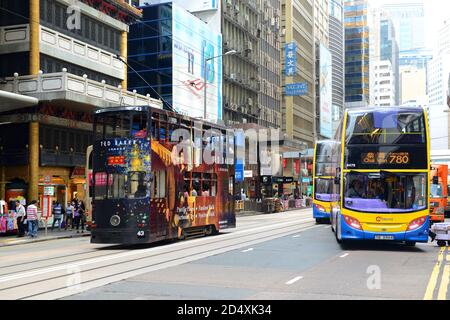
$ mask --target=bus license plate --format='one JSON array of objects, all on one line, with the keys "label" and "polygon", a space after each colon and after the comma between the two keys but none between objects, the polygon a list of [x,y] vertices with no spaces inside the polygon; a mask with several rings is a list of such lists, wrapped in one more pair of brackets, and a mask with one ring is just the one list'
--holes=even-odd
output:
[{"label": "bus license plate", "polygon": [[390,235],[376,235],[375,238],[375,240],[394,240],[394,236]]}]

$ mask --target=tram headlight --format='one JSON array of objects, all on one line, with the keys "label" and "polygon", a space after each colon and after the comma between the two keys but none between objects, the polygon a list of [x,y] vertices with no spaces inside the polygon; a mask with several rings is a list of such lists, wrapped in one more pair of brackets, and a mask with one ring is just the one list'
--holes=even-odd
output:
[{"label": "tram headlight", "polygon": [[120,224],[121,220],[119,216],[117,215],[115,215],[111,217],[110,220],[110,224],[115,227],[116,227]]}]

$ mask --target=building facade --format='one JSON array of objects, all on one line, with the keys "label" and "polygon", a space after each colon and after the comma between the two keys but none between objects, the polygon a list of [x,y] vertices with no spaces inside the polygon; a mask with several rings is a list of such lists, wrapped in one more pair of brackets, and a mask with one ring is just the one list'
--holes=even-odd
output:
[{"label": "building facade", "polygon": [[332,57],[332,97],[333,119],[333,132],[336,131],[342,117],[344,111],[345,81],[345,72],[344,68],[345,62],[345,50],[344,17],[343,0],[330,0],[329,7],[330,5],[329,14],[329,46]]},{"label": "building facade", "polygon": [[[0,115],[1,123],[9,123],[1,127],[0,136],[1,198],[7,201],[19,196],[32,200],[39,200],[44,192],[44,187],[51,187],[53,199],[62,203],[75,197],[84,199],[86,179],[85,172],[87,147],[92,144],[92,112],[97,108],[105,108],[120,105],[149,105],[160,107],[160,102],[145,96],[127,91],[127,67],[122,61],[127,60],[127,38],[129,25],[141,18],[141,12],[124,2],[112,0],[78,1],[75,6],[68,0],[30,0],[24,1],[6,0],[1,3],[8,11],[0,10],[0,77],[5,78],[0,85],[0,105],[4,106]],[[12,132],[16,139],[11,139]]]},{"label": "building facade", "polygon": [[370,34],[370,104],[376,106],[392,106],[400,104],[399,57],[398,45],[396,39],[394,25],[387,12],[379,8],[373,8],[370,13],[371,17]]},{"label": "building facade", "polygon": [[344,7],[345,15],[345,103],[347,108],[358,107],[366,107],[370,102],[370,62],[369,25],[369,5],[367,0],[347,0]]},{"label": "building facade", "polygon": [[283,41],[283,52],[282,56],[283,64],[283,69],[286,69],[286,49],[289,44],[295,44],[296,67],[292,75],[287,76],[285,71],[283,77],[283,86],[299,83],[303,83],[307,89],[304,94],[290,96],[284,95],[283,104],[282,126],[283,130],[290,139],[303,142],[312,148],[315,140],[314,134],[315,130],[315,50],[314,27],[314,1],[308,0],[292,1],[294,0],[286,0],[282,2],[282,26],[284,30]]}]

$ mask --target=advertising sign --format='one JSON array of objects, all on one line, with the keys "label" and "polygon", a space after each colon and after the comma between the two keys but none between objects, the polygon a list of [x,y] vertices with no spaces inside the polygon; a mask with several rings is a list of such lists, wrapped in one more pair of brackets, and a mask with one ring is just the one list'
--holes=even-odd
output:
[{"label": "advertising sign", "polygon": [[307,95],[308,93],[308,85],[309,84],[301,82],[303,83],[287,84],[286,83],[285,90],[285,96],[298,96]]},{"label": "advertising sign", "polygon": [[204,95],[206,85],[206,112],[208,120],[222,120],[222,35],[213,31],[208,25],[182,8],[173,3],[172,15],[173,23],[172,29],[173,75],[173,106],[177,112],[194,117],[204,117],[204,104],[205,100]]},{"label": "advertising sign", "polygon": [[323,45],[321,43],[320,48],[320,134],[324,137],[329,139],[332,138],[333,127],[332,114],[332,59],[330,51]]},{"label": "advertising sign", "polygon": [[295,42],[289,42],[291,43],[286,43],[285,48],[285,75],[288,76],[296,76],[297,60],[296,52],[297,46]]},{"label": "advertising sign", "polygon": [[238,182],[243,182],[244,180],[245,147],[245,138],[244,131],[242,130],[237,130],[235,133],[235,145],[236,149],[235,170],[235,181]]}]

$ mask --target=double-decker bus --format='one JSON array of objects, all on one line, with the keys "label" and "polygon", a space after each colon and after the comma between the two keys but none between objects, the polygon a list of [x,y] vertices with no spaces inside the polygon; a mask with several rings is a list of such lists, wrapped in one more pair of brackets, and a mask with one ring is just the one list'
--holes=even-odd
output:
[{"label": "double-decker bus", "polygon": [[447,204],[447,195],[448,164],[432,164],[430,174],[430,217],[431,223],[440,222],[445,222],[445,211]]},{"label": "double-decker bus", "polygon": [[339,185],[335,183],[336,169],[339,165],[340,143],[334,140],[327,140],[325,141],[318,141],[315,146],[313,163],[313,217],[317,223],[329,222],[332,209],[333,208],[338,205],[339,197]]},{"label": "double-decker bus", "polygon": [[[236,220],[233,203],[234,167],[228,156],[229,144],[224,143],[225,138],[234,139],[224,127],[152,107],[119,107],[96,111],[94,118],[94,127],[92,197],[93,220],[91,226],[91,243],[132,244],[148,243],[170,239],[182,239],[188,236],[207,235],[217,233],[222,229],[235,227]],[[206,153],[212,156],[215,161],[204,161]]]},{"label": "double-decker bus", "polygon": [[413,245],[417,242],[427,242],[430,222],[429,213],[429,188],[430,156],[428,120],[426,111],[421,108],[407,107],[398,107],[380,108],[371,108],[347,110],[344,116],[341,135],[342,149],[341,165],[337,176],[341,186],[341,196],[339,209],[332,212],[332,226],[338,242],[349,240],[384,240],[404,242],[408,245]]}]

